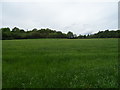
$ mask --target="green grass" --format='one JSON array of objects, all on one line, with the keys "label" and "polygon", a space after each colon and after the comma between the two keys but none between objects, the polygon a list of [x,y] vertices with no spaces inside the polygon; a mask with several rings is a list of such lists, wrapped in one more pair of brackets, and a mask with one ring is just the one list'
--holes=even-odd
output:
[{"label": "green grass", "polygon": [[29,39],[27,40],[4,40],[2,49],[3,49],[3,59],[2,63],[3,67],[3,79],[3,88],[117,88],[118,86],[117,82],[118,74],[118,62],[117,64],[118,56],[118,39]]}]

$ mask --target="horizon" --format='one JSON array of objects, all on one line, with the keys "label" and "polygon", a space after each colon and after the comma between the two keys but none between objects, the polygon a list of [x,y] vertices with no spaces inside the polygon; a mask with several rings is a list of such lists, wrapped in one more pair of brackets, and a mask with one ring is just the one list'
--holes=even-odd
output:
[{"label": "horizon", "polygon": [[[17,27],[10,28],[11,27],[1,27],[4,28],[9,28],[10,30],[11,31],[13,30],[11,29],[18,28],[20,30],[24,30],[25,32],[30,31],[34,30],[32,29],[37,29],[37,31],[43,29],[49,29],[53,31],[59,32],[59,31],[63,33],[65,33],[59,30],[48,28],[38,28],[28,29],[30,30],[26,29],[25,29]],[[72,33],[78,35],[76,36],[83,35],[90,35],[95,34],[101,31],[106,31],[106,30],[110,31],[118,31],[120,29],[112,30],[114,29],[109,30],[111,29],[107,29],[105,30],[101,30],[98,31],[93,33],[85,34],[80,34],[82,33],[77,34],[73,32],[71,31],[66,32],[65,34],[69,33],[67,32],[72,32]],[[1,29],[1,28],[0,27],[0,29]]]},{"label": "horizon", "polygon": [[35,28],[49,28],[53,30],[57,30],[62,32],[64,33],[68,33],[66,32],[70,31],[78,35],[79,34],[85,34],[83,35],[91,34],[95,33],[102,30],[102,31],[107,30],[118,30],[118,0],[112,0],[109,2],[106,0],[108,2],[101,1],[95,2],[95,0],[91,0],[91,2],[79,2],[76,0],[75,1],[71,0],[70,1],[66,0],[62,1],[58,0],[56,1],[52,0],[48,1],[48,0],[45,1],[41,0],[41,2],[33,1],[32,3],[32,0],[29,2],[20,2],[14,0],[10,0],[14,2],[10,2],[6,0],[5,1],[0,4],[0,5],[2,8],[2,16],[0,19],[1,21],[2,19],[2,27],[7,27],[12,28],[17,27],[21,29],[27,30],[31,30]]}]

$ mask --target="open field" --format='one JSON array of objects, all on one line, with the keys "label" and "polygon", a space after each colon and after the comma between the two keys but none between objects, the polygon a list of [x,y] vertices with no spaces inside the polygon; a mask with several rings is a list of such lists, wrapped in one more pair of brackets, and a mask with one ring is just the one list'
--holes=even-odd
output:
[{"label": "open field", "polygon": [[118,68],[118,62],[117,64],[118,56],[118,39],[30,39],[26,40],[4,40],[2,44],[3,56],[2,55],[3,60],[2,65],[3,63],[3,84],[3,88],[117,88]]}]

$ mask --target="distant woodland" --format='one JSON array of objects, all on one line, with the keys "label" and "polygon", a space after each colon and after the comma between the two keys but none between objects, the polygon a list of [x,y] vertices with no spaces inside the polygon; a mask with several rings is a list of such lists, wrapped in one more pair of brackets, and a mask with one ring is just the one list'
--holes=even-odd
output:
[{"label": "distant woodland", "polygon": [[16,27],[15,27],[12,29],[11,29],[7,27],[8,28],[1,28],[0,30],[2,33],[2,39],[4,40],[19,39],[32,39],[47,38],[62,38],[73,39],[77,39],[92,38],[120,38],[120,30],[115,30],[117,31],[113,30],[111,31],[107,30],[103,31],[99,31],[98,33],[85,35],[81,35],[81,34],[77,36],[77,35],[70,31],[67,33],[63,33],[60,31],[52,30],[48,28],[44,29],[39,29],[39,30],[35,28],[32,30],[27,31],[22,29],[20,29]]}]

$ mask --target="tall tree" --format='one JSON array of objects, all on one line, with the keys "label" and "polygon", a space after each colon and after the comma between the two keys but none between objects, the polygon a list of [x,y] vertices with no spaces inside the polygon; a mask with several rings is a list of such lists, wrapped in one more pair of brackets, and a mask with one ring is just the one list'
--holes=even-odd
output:
[{"label": "tall tree", "polygon": [[75,37],[74,36],[72,32],[70,30],[67,34],[67,38],[71,39]]}]

